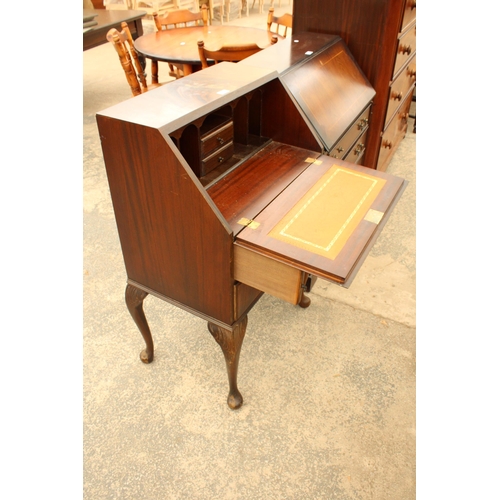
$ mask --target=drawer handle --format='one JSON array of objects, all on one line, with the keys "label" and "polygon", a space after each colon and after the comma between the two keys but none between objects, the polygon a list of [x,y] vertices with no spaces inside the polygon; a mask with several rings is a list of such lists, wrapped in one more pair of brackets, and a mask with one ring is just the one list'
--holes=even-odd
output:
[{"label": "drawer handle", "polygon": [[367,118],[363,118],[358,124],[358,130],[360,130],[366,127],[368,123],[369,120]]},{"label": "drawer handle", "polygon": [[360,144],[362,143],[358,144],[354,152],[354,155],[360,155],[363,150],[364,152],[364,144]]},{"label": "drawer handle", "polygon": [[412,50],[410,45],[402,45],[399,50],[401,53],[409,55],[411,54]]},{"label": "drawer handle", "polygon": [[414,1],[410,1],[409,4],[410,10],[412,10],[416,9],[416,0],[412,0]]},{"label": "drawer handle", "polygon": [[217,137],[217,141],[222,145],[224,143],[224,139],[221,137]]},{"label": "drawer handle", "polygon": [[224,157],[221,156],[218,158],[218,162],[221,163],[224,161]]},{"label": "drawer handle", "polygon": [[392,92],[391,96],[393,100],[401,101],[401,100],[403,96],[401,92],[397,93],[396,92]]},{"label": "drawer handle", "polygon": [[393,145],[391,141],[385,140],[384,140],[382,144],[383,147],[389,149],[391,149]]},{"label": "drawer handle", "polygon": [[337,149],[338,152],[340,153],[344,151],[344,148],[341,146],[340,145]]},{"label": "drawer handle", "polygon": [[409,77],[413,79],[414,78],[416,78],[416,69],[410,68],[408,68],[408,73]]}]

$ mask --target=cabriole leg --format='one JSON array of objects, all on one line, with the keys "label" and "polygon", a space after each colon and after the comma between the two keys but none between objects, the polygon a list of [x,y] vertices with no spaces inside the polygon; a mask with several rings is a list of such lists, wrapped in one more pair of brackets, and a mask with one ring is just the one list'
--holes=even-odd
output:
[{"label": "cabriole leg", "polygon": [[149,294],[132,285],[128,284],[126,288],[125,297],[127,307],[131,315],[142,335],[146,344],[146,349],[140,353],[140,357],[141,361],[147,364],[153,361],[154,355],[154,348],[152,336],[143,309],[143,302],[147,295]]},{"label": "cabriole leg", "polygon": [[223,352],[225,358],[229,382],[229,394],[227,400],[228,406],[232,409],[236,409],[242,406],[243,400],[242,396],[237,387],[237,376],[239,359],[241,348],[247,325],[248,319],[246,315],[232,330],[225,329],[209,322],[208,327],[209,331],[220,346]]}]

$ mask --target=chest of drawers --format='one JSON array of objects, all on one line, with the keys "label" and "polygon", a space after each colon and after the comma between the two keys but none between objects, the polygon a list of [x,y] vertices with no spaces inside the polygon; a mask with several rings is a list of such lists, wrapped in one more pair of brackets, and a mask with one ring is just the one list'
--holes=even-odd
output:
[{"label": "chest of drawers", "polygon": [[365,147],[364,165],[384,171],[407,130],[406,124],[408,104],[408,97],[412,94],[416,81],[416,0],[294,0],[294,10],[293,33],[306,31],[336,34],[344,40],[357,63],[377,93],[374,98],[371,111],[370,126],[364,141]]}]

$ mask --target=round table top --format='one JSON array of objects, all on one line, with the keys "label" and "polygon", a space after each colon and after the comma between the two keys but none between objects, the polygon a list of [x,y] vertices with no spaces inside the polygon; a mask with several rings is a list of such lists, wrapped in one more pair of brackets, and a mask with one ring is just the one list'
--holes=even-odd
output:
[{"label": "round table top", "polygon": [[214,51],[225,45],[242,45],[256,43],[260,48],[265,48],[271,44],[272,35],[277,35],[265,29],[226,25],[214,25],[212,26],[202,26],[168,29],[138,37],[134,43],[136,50],[146,57],[160,61],[187,64],[200,64],[197,41],[203,40],[206,48]]}]

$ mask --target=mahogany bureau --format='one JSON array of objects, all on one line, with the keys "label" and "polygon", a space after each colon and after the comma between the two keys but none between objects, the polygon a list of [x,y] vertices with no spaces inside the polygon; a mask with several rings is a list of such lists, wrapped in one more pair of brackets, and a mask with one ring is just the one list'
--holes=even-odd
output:
[{"label": "mahogany bureau", "polygon": [[[306,44],[306,50],[280,72],[258,63],[221,63],[121,103],[97,114],[97,122],[127,277],[125,302],[147,345],[140,357],[145,364],[154,360],[154,343],[143,309],[143,302],[149,293],[206,320],[210,332],[221,347],[226,363],[229,382],[228,406],[234,410],[244,402],[237,386],[238,362],[250,311],[264,292],[306,308],[310,301],[305,295],[318,275],[342,286],[349,286],[406,186],[402,179],[337,158],[331,154],[343,138],[347,156],[364,132],[357,119],[363,120],[374,92],[340,40],[332,38],[326,48]],[[355,133],[346,134],[354,124]]]}]

